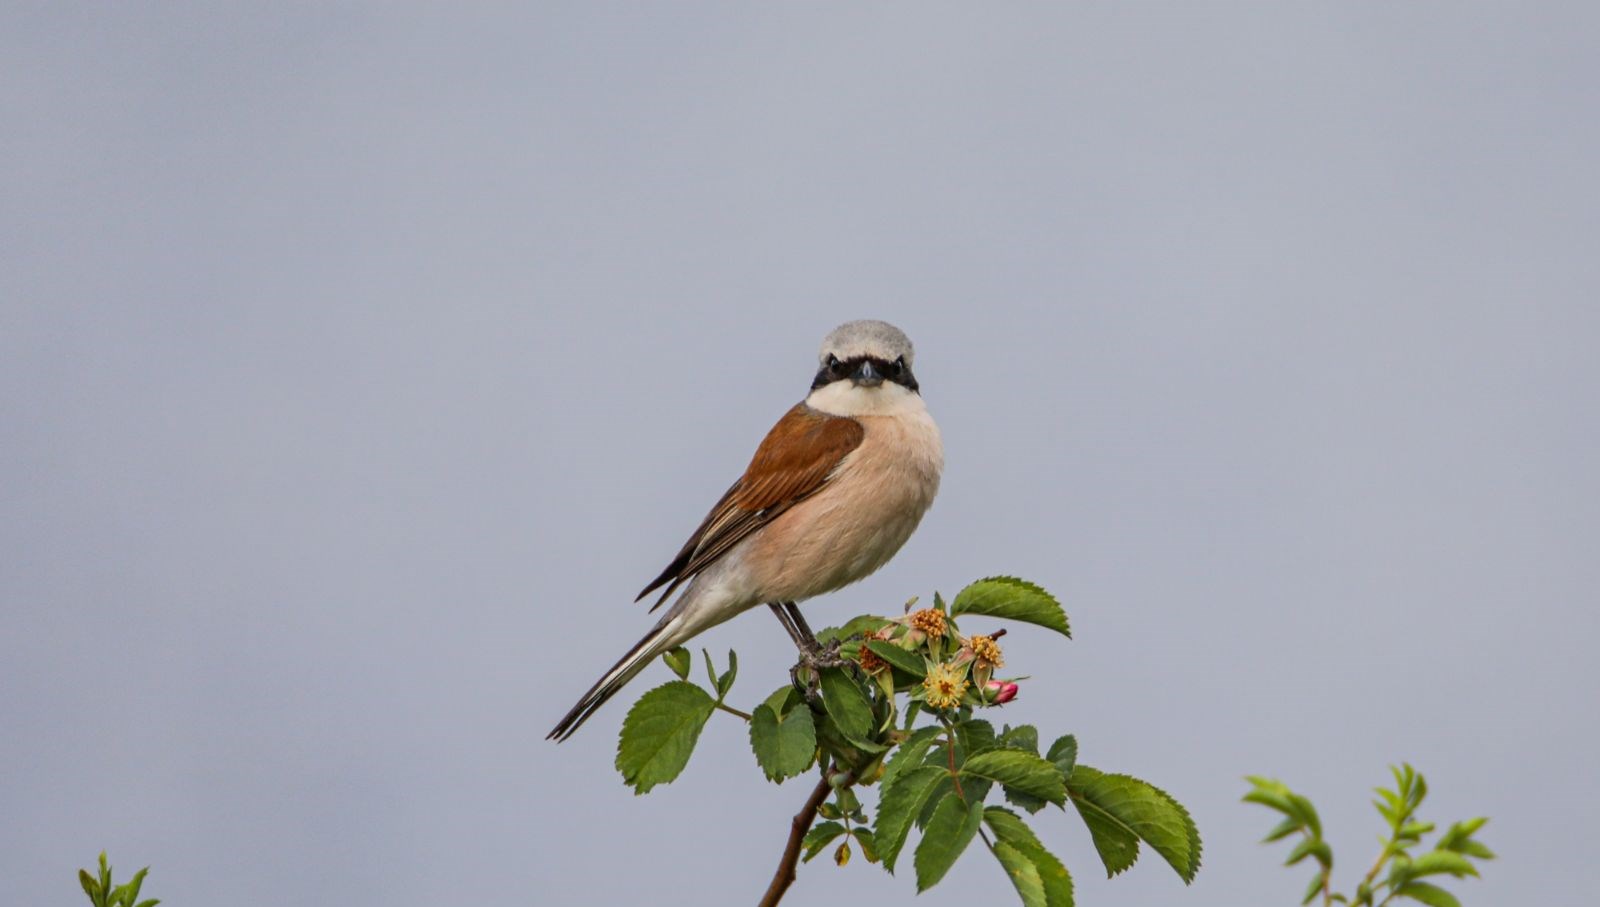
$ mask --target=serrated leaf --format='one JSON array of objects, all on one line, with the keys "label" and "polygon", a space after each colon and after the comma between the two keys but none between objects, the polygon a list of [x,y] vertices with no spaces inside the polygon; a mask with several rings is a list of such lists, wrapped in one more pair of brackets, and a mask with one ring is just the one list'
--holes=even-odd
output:
[{"label": "serrated leaf", "polygon": [[1069,777],[1075,767],[1078,748],[1075,736],[1069,734],[1058,738],[1052,744],[1046,754],[1046,759],[1055,764],[1064,777]]},{"label": "serrated leaf", "polygon": [[649,691],[636,702],[625,718],[620,736],[615,764],[627,784],[634,787],[636,794],[644,794],[658,784],[669,783],[677,777],[686,765],[705,723],[716,706],[711,697],[699,687],[686,681],[673,681]]},{"label": "serrated leaf", "polygon": [[918,766],[933,744],[942,729],[935,726],[927,726],[915,731],[899,745],[886,761],[884,773],[879,782],[885,790],[903,771]]},{"label": "serrated leaf", "polygon": [[1037,729],[1030,725],[1021,725],[1014,728],[1008,727],[999,735],[998,743],[1008,748],[1020,749],[1036,755],[1039,751],[1039,737]]},{"label": "serrated leaf", "polygon": [[975,836],[983,816],[982,802],[974,802],[970,806],[952,793],[940,801],[927,824],[915,855],[915,865],[918,893],[924,891],[938,883]]},{"label": "serrated leaf", "polygon": [[1048,907],[1073,907],[1073,887],[1070,875],[1058,859],[1046,849],[1021,818],[1001,807],[989,807],[984,810],[984,819],[999,840],[1005,842],[1028,857],[1038,871],[1043,887]]},{"label": "serrated leaf", "polygon": [[1407,897],[1425,904],[1429,907],[1460,907],[1460,903],[1450,892],[1431,884],[1423,882],[1410,882],[1396,890],[1396,894],[1402,897]]},{"label": "serrated leaf", "polygon": [[960,591],[950,605],[951,615],[976,614],[1031,623],[1055,630],[1070,638],[1070,630],[1066,614],[1056,599],[1038,585],[1013,577],[999,576],[978,580]]},{"label": "serrated leaf", "polygon": [[1062,774],[1053,763],[1022,750],[995,749],[969,757],[960,769],[962,775],[986,778],[999,783],[1010,789],[1060,805],[1065,804],[1066,788]]},{"label": "serrated leaf", "polygon": [[680,680],[687,680],[692,664],[692,656],[684,646],[676,646],[661,655],[664,663],[677,675]]},{"label": "serrated leaf", "polygon": [[994,748],[997,739],[991,723],[983,719],[968,719],[954,725],[958,741],[957,766],[964,764],[965,760],[972,755]]},{"label": "serrated leaf", "polygon": [[1073,802],[1091,835],[1092,842],[1110,878],[1126,870],[1136,862],[1139,852],[1137,835],[1109,815],[1073,797]]},{"label": "serrated leaf", "polygon": [[1046,800],[1012,789],[1002,787],[1003,795],[1008,802],[1032,814],[1036,814],[1049,804]]},{"label": "serrated leaf", "polygon": [[[1187,811],[1169,795],[1149,783],[1127,775],[1107,774],[1079,764],[1068,779],[1067,786],[1075,805],[1094,833],[1096,826],[1087,819],[1091,815],[1097,815],[1110,824],[1136,836],[1156,850],[1187,884],[1192,881],[1201,861],[1199,834]],[[1123,867],[1130,865],[1137,856],[1136,851]],[[1114,873],[1111,862],[1107,861],[1108,872]],[[1096,835],[1097,850],[1100,846],[1100,835]]]},{"label": "serrated leaf", "polygon": [[884,788],[879,804],[874,829],[874,839],[877,851],[885,868],[892,873],[898,856],[905,842],[913,823],[921,811],[924,800],[942,779],[948,779],[948,772],[936,767],[920,767],[906,770]]},{"label": "serrated leaf", "polygon": [[875,724],[869,700],[866,694],[854,678],[841,669],[831,668],[822,671],[820,684],[822,692],[824,709],[842,734],[854,741],[869,741]]},{"label": "serrated leaf", "polygon": [[1048,907],[1042,879],[1035,864],[1021,852],[1006,842],[1000,841],[993,844],[993,853],[1009,877],[1022,902],[1025,907]]},{"label": "serrated leaf", "polygon": [[763,704],[753,711],[749,729],[750,744],[758,762],[768,780],[778,782],[805,772],[812,764],[817,746],[813,717],[809,709],[801,708],[793,710],[781,720],[768,705]]},{"label": "serrated leaf", "polygon": [[828,821],[816,824],[810,829],[802,840],[803,855],[802,862],[808,862],[830,843],[845,832],[844,826],[837,822]]},{"label": "serrated leaf", "polygon": [[868,640],[865,644],[866,648],[896,668],[918,678],[926,677],[927,663],[922,656],[911,652],[892,642],[881,640]]}]

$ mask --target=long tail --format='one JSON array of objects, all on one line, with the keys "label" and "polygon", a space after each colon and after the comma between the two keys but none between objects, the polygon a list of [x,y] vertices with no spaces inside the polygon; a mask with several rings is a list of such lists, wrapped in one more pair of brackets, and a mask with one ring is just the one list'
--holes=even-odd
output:
[{"label": "long tail", "polygon": [[670,613],[666,618],[641,640],[593,685],[546,737],[561,742],[568,738],[590,717],[628,682],[650,664],[654,658],[668,650],[682,638],[683,621]]}]

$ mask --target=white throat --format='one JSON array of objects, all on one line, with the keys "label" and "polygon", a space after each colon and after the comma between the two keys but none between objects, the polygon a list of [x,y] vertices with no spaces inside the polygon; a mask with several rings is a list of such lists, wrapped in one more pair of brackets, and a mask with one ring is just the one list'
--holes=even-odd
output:
[{"label": "white throat", "polygon": [[893,416],[926,413],[926,408],[921,396],[899,384],[887,382],[874,387],[861,387],[848,380],[838,380],[812,391],[804,401],[810,408],[832,415],[850,417],[878,415]]}]

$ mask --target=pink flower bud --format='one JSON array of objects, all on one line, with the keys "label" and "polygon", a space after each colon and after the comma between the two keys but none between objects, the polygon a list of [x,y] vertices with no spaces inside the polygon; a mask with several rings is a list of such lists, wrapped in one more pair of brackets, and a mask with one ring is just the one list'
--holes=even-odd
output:
[{"label": "pink flower bud", "polygon": [[1018,685],[1013,682],[990,680],[984,685],[992,704],[1002,704],[1012,701],[1018,693]]}]

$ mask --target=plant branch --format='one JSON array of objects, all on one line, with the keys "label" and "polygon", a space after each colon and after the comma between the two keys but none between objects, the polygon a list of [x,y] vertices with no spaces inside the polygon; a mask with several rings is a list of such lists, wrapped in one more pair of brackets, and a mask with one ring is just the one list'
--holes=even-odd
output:
[{"label": "plant branch", "polygon": [[821,777],[800,811],[793,817],[789,839],[769,887],[759,903],[759,907],[775,907],[796,878],[796,869],[804,836],[815,820],[818,810],[831,791],[825,766]]},{"label": "plant branch", "polygon": [[724,703],[719,701],[714,703],[715,708],[740,718],[747,722],[752,721],[752,716],[747,713],[729,706]]}]

